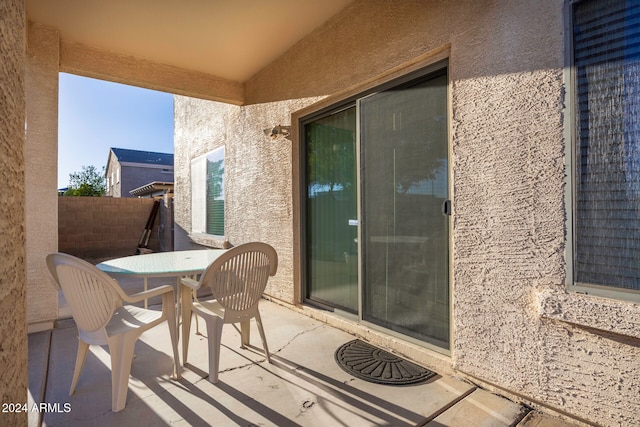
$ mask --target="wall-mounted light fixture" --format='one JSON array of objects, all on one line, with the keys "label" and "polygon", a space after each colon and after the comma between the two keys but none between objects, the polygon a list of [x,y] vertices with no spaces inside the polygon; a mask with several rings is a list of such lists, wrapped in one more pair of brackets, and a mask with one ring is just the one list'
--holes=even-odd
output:
[{"label": "wall-mounted light fixture", "polygon": [[276,127],[270,128],[264,130],[265,135],[269,136],[271,139],[275,139],[279,137],[280,136],[282,136],[290,140],[291,140],[291,126],[287,126],[277,125]]}]

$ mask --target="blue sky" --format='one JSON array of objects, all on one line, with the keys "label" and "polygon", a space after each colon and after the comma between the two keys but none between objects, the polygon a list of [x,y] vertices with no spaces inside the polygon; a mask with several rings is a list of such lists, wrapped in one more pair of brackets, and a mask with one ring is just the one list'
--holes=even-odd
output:
[{"label": "blue sky", "polygon": [[100,172],[106,164],[110,147],[114,147],[157,152],[173,153],[173,95],[165,93],[93,79],[60,73],[59,88],[58,168],[58,188],[67,187],[69,182],[69,174],[80,171],[83,166],[94,165]]}]

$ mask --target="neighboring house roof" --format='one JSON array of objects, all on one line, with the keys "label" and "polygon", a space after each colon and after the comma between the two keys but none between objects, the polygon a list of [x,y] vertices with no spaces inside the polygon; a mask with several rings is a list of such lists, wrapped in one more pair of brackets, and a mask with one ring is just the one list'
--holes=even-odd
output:
[{"label": "neighboring house roof", "polygon": [[112,153],[113,152],[120,163],[131,163],[155,165],[164,165],[173,167],[174,161],[174,154],[145,151],[142,151],[119,148],[111,148]]}]

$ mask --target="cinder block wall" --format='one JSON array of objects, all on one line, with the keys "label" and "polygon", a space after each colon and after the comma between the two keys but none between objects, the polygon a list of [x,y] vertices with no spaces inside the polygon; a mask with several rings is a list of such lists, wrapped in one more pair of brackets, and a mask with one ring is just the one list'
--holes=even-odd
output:
[{"label": "cinder block wall", "polygon": [[[134,255],[153,205],[153,199],[147,198],[76,197],[58,197],[59,228],[59,251],[83,258],[97,258],[116,257]],[[149,242],[149,248],[159,252],[158,229],[160,214],[156,218]]]}]

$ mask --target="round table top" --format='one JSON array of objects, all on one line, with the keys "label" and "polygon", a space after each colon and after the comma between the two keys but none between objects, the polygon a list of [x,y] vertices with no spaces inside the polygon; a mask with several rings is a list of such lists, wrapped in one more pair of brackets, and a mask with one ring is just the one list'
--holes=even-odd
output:
[{"label": "round table top", "polygon": [[109,274],[116,274],[138,276],[178,276],[196,274],[202,273],[207,266],[221,255],[227,251],[224,249],[205,249],[203,250],[193,250],[166,252],[162,252],[147,254],[129,256],[110,260],[97,264],[96,267]]}]

